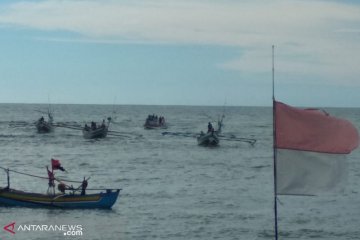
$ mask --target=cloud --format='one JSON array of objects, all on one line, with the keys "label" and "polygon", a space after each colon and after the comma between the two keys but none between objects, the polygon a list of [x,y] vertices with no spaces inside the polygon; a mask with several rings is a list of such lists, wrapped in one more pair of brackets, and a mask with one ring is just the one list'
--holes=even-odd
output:
[{"label": "cloud", "polygon": [[340,4],[311,1],[273,1],[269,3],[265,1],[222,1],[221,3],[212,1],[173,1],[169,0],[145,1],[88,1],[50,0],[52,1],[20,2],[1,7],[0,13],[0,23],[5,24],[16,25],[44,30],[61,30],[75,32],[93,38],[106,38],[122,40],[134,39],[132,40],[179,43],[201,43],[244,46],[271,42],[275,40],[288,42],[292,40],[299,41],[298,37],[305,39],[317,37],[323,31],[334,31],[333,25],[342,21],[360,21],[360,7],[349,6]]},{"label": "cloud", "polygon": [[[281,0],[267,1],[258,0],[250,1],[173,0],[113,1],[96,1],[53,0],[49,1],[22,1],[1,5],[0,10],[0,25],[5,26],[16,26],[47,31],[66,31],[79,34],[78,38],[65,39],[53,38],[47,39],[53,41],[80,41],[110,43],[134,42],[140,43],[181,44],[204,44],[240,47],[244,53],[237,58],[219,65],[223,68],[249,72],[262,72],[269,68],[271,57],[271,45],[276,44],[276,60],[279,67],[284,72],[300,74],[315,74],[330,79],[335,82],[348,83],[357,83],[360,70],[356,65],[360,60],[360,38],[358,34],[360,21],[360,6],[326,1],[300,0],[279,1]],[[40,35],[39,39],[47,40]]]}]

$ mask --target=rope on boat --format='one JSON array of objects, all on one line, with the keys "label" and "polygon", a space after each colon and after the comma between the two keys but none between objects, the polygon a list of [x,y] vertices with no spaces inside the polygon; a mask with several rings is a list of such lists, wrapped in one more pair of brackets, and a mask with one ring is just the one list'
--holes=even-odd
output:
[{"label": "rope on boat", "polygon": [[54,179],[60,182],[62,181],[65,182],[80,183],[82,183],[82,181],[69,180],[65,179],[56,178]]},{"label": "rope on boat", "polygon": [[[2,169],[6,171],[12,172],[24,175],[32,177],[41,178],[39,179],[44,179],[48,180],[49,178],[47,177],[39,176],[31,174],[21,172],[13,170],[8,169],[0,166],[0,169]],[[58,181],[77,183],[82,183],[82,181],[77,181],[64,179],[56,178],[54,179]]]},{"label": "rope on boat", "polygon": [[[28,176],[37,178],[44,179],[48,180],[49,178],[47,177],[39,176],[31,174],[21,172],[2,167],[0,165],[0,169],[2,169],[6,171],[8,174],[8,172],[12,172]],[[85,190],[102,190],[111,191],[115,190],[119,192],[119,191],[123,189],[115,188],[90,188]],[[83,181],[79,181],[69,180],[65,179],[55,178],[56,181],[61,182],[82,183],[81,184],[83,183]],[[70,186],[66,185],[70,188],[67,190],[71,190],[75,192],[80,190],[81,185],[77,188],[72,187],[74,186]],[[91,178],[89,177],[86,179],[88,180]],[[53,202],[56,199],[53,199],[52,204]],[[9,189],[9,184],[8,187]]]}]

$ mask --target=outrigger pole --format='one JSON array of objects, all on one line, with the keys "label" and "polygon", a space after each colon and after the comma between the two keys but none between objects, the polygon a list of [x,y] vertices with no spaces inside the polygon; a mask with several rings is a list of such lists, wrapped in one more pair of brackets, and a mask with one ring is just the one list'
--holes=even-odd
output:
[{"label": "outrigger pole", "polygon": [[275,102],[275,98],[274,71],[274,45],[272,45],[272,93],[273,121],[273,165],[274,185],[274,214],[275,226],[274,224],[275,239],[278,240],[278,234],[277,207],[277,177],[276,158],[276,113]]}]

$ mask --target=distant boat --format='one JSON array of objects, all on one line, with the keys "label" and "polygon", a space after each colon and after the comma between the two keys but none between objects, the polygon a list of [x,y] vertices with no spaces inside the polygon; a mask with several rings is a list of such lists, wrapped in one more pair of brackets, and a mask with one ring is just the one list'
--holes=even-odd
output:
[{"label": "distant boat", "polygon": [[200,135],[197,138],[198,145],[203,146],[218,146],[220,142],[219,134],[221,133],[222,123],[224,116],[224,114],[221,119],[221,120],[218,121],[218,129],[216,130],[213,129],[212,126],[209,128],[207,133],[205,133],[201,131]]},{"label": "distant boat", "polygon": [[107,126],[103,120],[103,122],[98,128],[94,122],[93,121],[91,127],[87,127],[87,125],[86,124],[82,131],[83,133],[83,137],[86,139],[91,139],[104,138],[106,137],[108,133],[108,129],[110,124],[111,118],[108,118],[108,122]]},{"label": "distant boat", "polygon": [[149,115],[146,120],[144,126],[145,129],[163,129],[167,128],[167,125],[165,121],[165,118],[161,116],[160,117],[153,115]]},{"label": "distant boat", "polygon": [[35,124],[38,133],[48,133],[52,131],[53,131],[54,126],[53,125],[53,117],[51,113],[49,111],[48,114],[48,121],[45,121],[44,117],[43,116],[38,120],[37,120]]}]

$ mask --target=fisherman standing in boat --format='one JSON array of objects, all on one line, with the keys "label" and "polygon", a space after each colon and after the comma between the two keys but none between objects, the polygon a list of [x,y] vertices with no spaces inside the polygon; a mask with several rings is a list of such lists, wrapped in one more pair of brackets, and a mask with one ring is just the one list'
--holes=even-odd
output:
[{"label": "fisherman standing in boat", "polygon": [[48,183],[48,187],[47,194],[50,195],[55,195],[55,191],[54,186],[55,188],[55,183],[54,181],[55,179],[53,171],[54,170],[50,171],[47,165],[46,167],[48,175],[49,182]]},{"label": "fisherman standing in boat", "polygon": [[214,130],[212,125],[210,121],[208,124],[208,133],[211,132],[215,131]]},{"label": "fisherman standing in boat", "polygon": [[86,194],[86,189],[88,185],[88,183],[86,179],[85,180],[85,176],[84,178],[81,185],[81,194],[82,196]]}]

